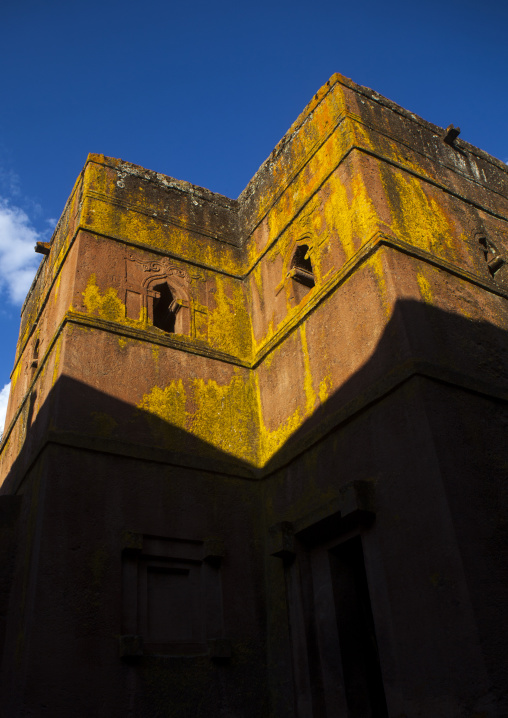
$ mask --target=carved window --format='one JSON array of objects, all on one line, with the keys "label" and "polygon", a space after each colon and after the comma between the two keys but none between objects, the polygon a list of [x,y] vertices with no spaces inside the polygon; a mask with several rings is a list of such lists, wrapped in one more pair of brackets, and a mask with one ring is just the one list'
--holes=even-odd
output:
[{"label": "carved window", "polygon": [[499,251],[492,241],[491,241],[484,236],[479,236],[478,239],[482,252],[490,274],[494,278],[497,272],[502,268],[505,263],[505,261],[500,255]]},{"label": "carved window", "polygon": [[294,280],[310,288],[314,286],[315,284],[311,260],[309,256],[309,247],[304,244],[297,246],[293,255],[290,272],[291,275]]},{"label": "carved window", "polygon": [[161,329],[166,332],[171,333],[175,333],[175,326],[176,314],[180,307],[174,298],[167,282],[155,285],[152,290],[153,314],[153,325]]},{"label": "carved window", "polygon": [[290,300],[293,305],[299,304],[305,296],[315,284],[312,263],[310,257],[309,246],[305,244],[298,244],[291,259],[289,270],[286,277],[291,280],[290,293]]},{"label": "carved window", "polygon": [[185,271],[174,266],[166,259],[143,261],[131,256],[126,259],[126,317],[131,320],[148,323],[167,333],[189,335],[191,328],[191,306],[188,289],[189,278]]}]

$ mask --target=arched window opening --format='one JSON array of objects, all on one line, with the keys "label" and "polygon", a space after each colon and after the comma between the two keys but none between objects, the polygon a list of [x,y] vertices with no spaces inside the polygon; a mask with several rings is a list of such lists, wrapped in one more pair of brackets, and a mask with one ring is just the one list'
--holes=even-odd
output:
[{"label": "arched window opening", "polygon": [[176,312],[179,307],[167,283],[164,282],[153,287],[153,325],[166,332],[171,333],[175,333],[175,324]]},{"label": "arched window opening", "polygon": [[482,252],[490,274],[494,278],[497,273],[505,263],[493,242],[489,241],[485,236],[480,236],[478,239]]},{"label": "arched window opening", "polygon": [[295,305],[299,304],[305,296],[315,284],[311,260],[309,256],[309,248],[306,244],[301,244],[296,246],[290,265],[290,270],[288,274],[292,281],[291,303]]},{"label": "arched window opening", "polygon": [[290,276],[296,281],[310,288],[314,286],[315,282],[313,273],[312,264],[309,256],[309,247],[303,244],[296,247],[291,263]]},{"label": "arched window opening", "polygon": [[293,256],[291,264],[291,268],[297,268],[302,270],[311,275],[313,271],[311,261],[309,255],[308,257],[309,248],[306,244],[297,246]]}]

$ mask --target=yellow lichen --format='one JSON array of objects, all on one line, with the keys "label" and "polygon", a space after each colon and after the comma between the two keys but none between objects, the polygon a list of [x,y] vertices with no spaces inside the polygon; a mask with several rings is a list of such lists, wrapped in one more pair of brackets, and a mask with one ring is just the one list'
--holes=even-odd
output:
[{"label": "yellow lichen", "polygon": [[102,295],[97,285],[95,272],[90,277],[85,290],[82,294],[85,306],[89,314],[97,314],[100,318],[111,321],[122,321],[125,317],[125,307],[114,288],[109,288]]},{"label": "yellow lichen", "polygon": [[159,360],[160,346],[156,344],[151,344],[150,349],[151,349],[152,357],[154,363],[157,371],[158,371],[159,367]]},{"label": "yellow lichen", "polygon": [[312,413],[316,400],[316,396],[314,390],[310,365],[310,361],[307,342],[305,325],[303,323],[300,328],[300,334],[304,365],[304,387],[306,399],[305,413],[306,417]]},{"label": "yellow lichen", "polygon": [[404,147],[395,142],[390,142],[385,145],[385,147],[388,151],[388,156],[393,160],[410,169],[416,174],[428,177],[430,175],[425,168],[419,163],[415,161],[414,154],[406,147]]},{"label": "yellow lichen", "polygon": [[[305,407],[297,407],[276,429],[270,430],[265,423],[263,413],[263,405],[258,376],[255,377],[256,397],[259,416],[259,452],[258,465],[263,466],[280,450],[290,437],[302,424],[305,418],[313,413],[316,402],[316,394],[314,389],[305,327],[303,324],[300,328],[300,336],[304,368],[303,386],[305,394]],[[325,378],[320,386],[320,398],[329,381],[331,386],[331,379]]]},{"label": "yellow lichen", "polygon": [[[255,344],[255,350],[256,352],[274,335],[273,319],[269,323],[267,334],[263,343],[259,345]],[[274,357],[274,350],[268,352],[263,361],[264,367],[266,368],[270,368]]]},{"label": "yellow lichen", "polygon": [[59,290],[62,276],[62,272],[60,270],[59,272],[54,285],[54,294],[53,296],[55,304],[58,298]]},{"label": "yellow lichen", "polygon": [[252,330],[250,316],[247,309],[242,282],[218,275],[216,277],[215,308],[209,312],[208,333],[210,343],[213,347],[243,359],[251,359],[251,344]]},{"label": "yellow lichen", "polygon": [[11,375],[11,391],[13,391],[15,387],[19,377],[21,369],[21,361],[19,361],[16,365]]},{"label": "yellow lichen", "polygon": [[263,306],[263,287],[262,268],[261,264],[257,264],[254,268],[253,272],[252,272],[255,283],[258,293],[261,306]]},{"label": "yellow lichen", "polygon": [[362,145],[370,149],[375,149],[372,142],[371,135],[368,131],[366,126],[362,124],[361,120],[362,119],[352,113],[349,113],[352,127],[357,140]]},{"label": "yellow lichen", "polygon": [[[182,429],[223,452],[236,457],[256,462],[257,445],[257,422],[256,399],[251,380],[235,373],[227,384],[220,384],[213,380],[194,379],[191,383],[191,392],[187,394],[182,380],[174,381],[164,388],[154,387],[149,393],[145,394],[137,406],[162,421],[154,425],[155,433],[163,446],[167,448],[181,448],[178,444],[178,434],[175,435],[174,428]],[[203,445],[202,451],[207,452]]]},{"label": "yellow lichen", "polygon": [[425,191],[423,182],[402,172],[393,172],[390,176],[390,182],[394,189],[394,193],[388,194],[392,209],[392,224],[394,232],[403,239],[439,257],[445,258],[453,261],[456,257],[454,246],[453,227],[445,211],[434,198],[427,195]]},{"label": "yellow lichen", "polygon": [[54,360],[52,381],[52,385],[54,385],[59,376],[60,360],[63,339],[61,334],[57,340],[55,345],[54,354]]},{"label": "yellow lichen", "polygon": [[206,341],[208,337],[208,317],[207,315],[208,311],[206,307],[200,307],[199,308],[195,307],[194,316],[194,323],[195,335],[198,340]]},{"label": "yellow lichen", "polygon": [[330,375],[326,375],[320,382],[318,392],[321,403],[323,403],[327,400],[330,391],[332,387],[332,380]]},{"label": "yellow lichen", "polygon": [[94,412],[91,414],[94,424],[94,428],[95,432],[99,434],[105,438],[109,438],[113,433],[117,426],[117,422],[114,418],[107,414],[103,412]]},{"label": "yellow lichen", "polygon": [[219,384],[213,380],[194,379],[193,384],[195,411],[190,421],[191,431],[206,442],[233,456],[250,460],[255,464],[257,445],[256,397],[250,380],[246,382],[241,375],[235,374],[228,384]]},{"label": "yellow lichen", "polygon": [[427,303],[432,305],[433,301],[431,286],[427,279],[422,273],[418,272],[416,276],[417,281],[422,299]]},{"label": "yellow lichen", "polygon": [[[379,219],[373,202],[369,195],[367,188],[360,174],[356,174],[346,183],[337,170],[330,176],[320,192],[326,197],[326,201],[313,200],[319,216],[319,221],[311,221],[312,235],[318,226],[328,239],[326,246],[331,247],[338,241],[342,249],[344,262],[353,257],[384,223]],[[263,338],[252,342],[256,354],[272,337],[276,329],[290,321],[295,314],[301,310],[302,306],[314,296],[313,290],[309,291],[297,306],[292,306],[290,299],[290,286],[288,282],[285,286],[287,297],[287,312],[276,328],[271,325]],[[283,255],[286,259],[281,272],[281,279],[286,275],[292,255],[291,247],[295,240],[295,233],[299,225],[294,229],[292,223],[278,240],[277,245],[270,249],[267,256],[267,261],[271,261],[278,255]],[[319,285],[321,278],[321,247],[310,239],[309,244],[313,246],[312,257],[314,272]],[[330,269],[326,276],[330,275]],[[282,281],[279,287],[283,286]]]},{"label": "yellow lichen", "polygon": [[[373,148],[374,136],[363,126],[346,119],[331,136],[326,136],[345,111],[342,89],[336,91],[337,105],[326,102],[315,104],[313,120],[302,127],[279,158],[276,154],[270,164],[271,181],[277,192],[268,192],[253,211],[261,223],[258,235],[248,240],[245,253],[195,230],[195,220],[182,201],[181,215],[169,226],[162,217],[147,216],[150,200],[140,186],[143,180],[132,182],[133,192],[124,191],[125,207],[120,211],[116,202],[97,198],[117,198],[117,174],[101,165],[99,157],[86,168],[85,190],[92,186],[95,195],[88,194],[79,220],[84,228],[99,228],[100,234],[138,243],[226,273],[207,276],[208,288],[215,280],[215,290],[209,306],[197,305],[197,297],[192,298],[194,337],[246,363],[252,359],[252,345],[261,350],[287,326],[293,329],[304,320],[305,302],[321,299],[333,287],[320,286],[306,294],[297,306],[289,305],[284,318],[275,314],[284,295],[274,300],[272,316],[263,339],[254,343],[246,286],[239,277],[254,266],[251,290],[257,291],[263,308],[263,280],[275,276],[275,267],[261,263],[278,261],[285,274],[291,247],[308,231],[313,266],[318,286],[321,279],[321,258],[326,278],[353,257],[383,224],[375,207],[388,200],[394,234],[440,256],[453,255],[453,228],[444,208],[433,197],[438,195],[406,172],[389,169],[391,180],[385,182],[386,199],[367,189],[377,184],[367,172],[367,161],[375,173],[375,160],[359,159],[360,153],[354,149],[337,170],[337,164],[358,136],[362,144]],[[180,441],[191,435],[203,441],[203,452],[209,447],[263,466],[314,411],[317,403],[326,401],[332,388],[331,376],[312,378],[316,355],[310,356],[304,323],[293,334],[300,342],[303,364],[303,386],[298,386],[300,406],[292,405],[293,411],[265,404],[268,417],[281,416],[278,428],[271,430],[264,424],[262,397],[256,371],[231,370],[222,363],[221,380],[205,378],[172,379],[168,385],[154,386],[138,401],[138,410],[146,413],[162,446],[180,449]],[[91,275],[82,297],[88,314],[140,329],[150,324],[144,309],[137,320],[128,319],[116,288],[98,286],[96,274]],[[392,313],[382,250],[369,258],[364,265],[375,279],[379,301],[387,317]],[[98,432],[107,437],[113,434],[117,425],[113,418],[96,411],[92,416]],[[393,150],[392,157],[415,170],[422,171],[387,140],[375,139],[377,149]],[[151,344],[153,383],[159,382],[159,354],[165,355],[157,344]],[[423,301],[432,301],[430,282],[423,274],[416,275]],[[53,382],[58,378],[62,339],[55,344]],[[53,272],[64,258],[69,246],[69,238],[62,242]],[[325,238],[330,250],[329,258],[320,255]],[[269,352],[262,366],[268,369],[275,353]],[[54,300],[58,297],[61,274],[55,281]],[[119,349],[127,347],[127,338],[119,337]],[[20,364],[13,373],[13,388],[19,376]],[[184,364],[183,375],[189,376],[190,364]],[[34,325],[30,317],[26,331]],[[200,298],[206,304],[204,289]]]},{"label": "yellow lichen", "polygon": [[268,429],[264,421],[262,407],[261,395],[258,376],[256,374],[255,379],[256,395],[259,418],[259,443],[258,466],[263,467],[286,442],[289,438],[299,427],[302,424],[303,418],[298,407],[283,423],[273,430]]},{"label": "yellow lichen", "polygon": [[374,273],[379,291],[379,294],[384,311],[386,316],[389,318],[391,314],[391,304],[389,298],[382,258],[379,251],[368,259],[368,264],[372,269]]},{"label": "yellow lichen", "polygon": [[[103,235],[124,238],[136,237],[136,242],[150,249],[157,249],[182,258],[187,261],[203,262],[233,274],[243,272],[242,257],[233,248],[201,235],[196,235],[189,226],[189,217],[184,208],[178,217],[179,229],[169,229],[162,211],[159,216],[156,207],[150,217],[146,212],[148,199],[146,193],[140,190],[138,181],[131,193],[125,190],[124,195],[133,211],[119,211],[116,203],[88,195],[88,189],[92,188],[104,196],[114,198],[117,193],[117,174],[107,172],[102,164],[95,162],[89,162],[86,167],[83,190],[85,197],[81,214],[82,227],[94,231],[99,231]],[[135,211],[136,206],[140,208],[141,212]]]},{"label": "yellow lichen", "polygon": [[350,259],[365,241],[369,239],[375,232],[380,222],[369,194],[360,174],[354,175],[348,183],[347,188],[338,171],[331,175],[324,188],[330,194],[324,207],[325,225],[329,234],[337,236],[345,254],[345,259]]},{"label": "yellow lichen", "polygon": [[137,403],[137,407],[173,426],[185,429],[187,420],[186,405],[186,394],[182,380],[178,379],[170,382],[170,384],[164,387],[155,386],[151,391],[143,395],[142,399]]}]

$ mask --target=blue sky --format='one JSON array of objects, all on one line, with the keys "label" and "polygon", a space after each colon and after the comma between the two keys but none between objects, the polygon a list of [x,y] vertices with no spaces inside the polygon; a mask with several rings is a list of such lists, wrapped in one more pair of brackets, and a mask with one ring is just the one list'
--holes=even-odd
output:
[{"label": "blue sky", "polygon": [[336,71],[372,88],[422,117],[444,127],[451,123],[461,127],[461,138],[508,162],[508,3],[504,0],[445,0],[362,2],[277,0],[248,3],[226,0],[185,2],[170,0],[86,0],[3,0],[0,15],[0,333],[0,422],[14,356],[21,303],[40,258],[31,249],[37,239],[48,239],[89,151],[124,159],[235,198],[320,86]]}]

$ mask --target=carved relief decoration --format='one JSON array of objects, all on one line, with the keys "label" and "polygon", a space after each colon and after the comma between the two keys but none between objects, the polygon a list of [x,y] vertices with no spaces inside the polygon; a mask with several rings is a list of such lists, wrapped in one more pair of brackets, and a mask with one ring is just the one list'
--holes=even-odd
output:
[{"label": "carved relief decoration", "polygon": [[155,260],[143,261],[131,254],[126,259],[126,314],[129,319],[146,322],[168,333],[189,334],[191,322],[189,293],[188,289],[189,281],[189,276],[187,272],[171,263],[170,259],[165,257]]}]

